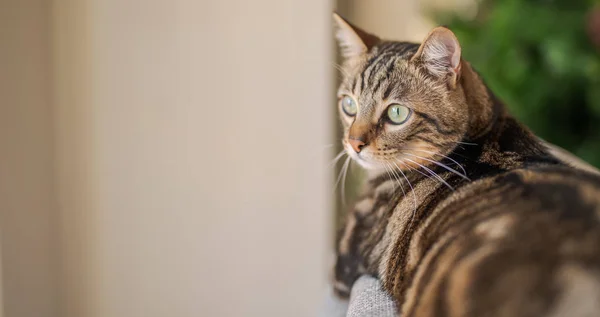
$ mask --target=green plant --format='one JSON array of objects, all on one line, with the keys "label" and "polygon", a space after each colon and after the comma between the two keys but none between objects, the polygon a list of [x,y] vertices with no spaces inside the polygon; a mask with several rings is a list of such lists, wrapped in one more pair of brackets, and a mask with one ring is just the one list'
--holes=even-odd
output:
[{"label": "green plant", "polygon": [[470,62],[500,99],[504,101],[510,111],[541,137],[574,153],[594,165],[600,168],[600,57],[596,39],[600,36],[600,10],[595,9],[595,2],[576,0],[481,0],[478,5],[477,13],[474,18],[467,18],[456,13],[434,12],[433,17],[438,24],[447,26],[454,31],[461,43],[464,58]]}]

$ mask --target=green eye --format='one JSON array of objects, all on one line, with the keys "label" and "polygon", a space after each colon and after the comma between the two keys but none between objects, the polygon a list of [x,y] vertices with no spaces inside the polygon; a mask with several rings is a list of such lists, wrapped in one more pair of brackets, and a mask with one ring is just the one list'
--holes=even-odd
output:
[{"label": "green eye", "polygon": [[357,112],[357,107],[356,103],[353,98],[347,95],[344,95],[341,100],[341,106],[343,111],[349,116],[355,116]]},{"label": "green eye", "polygon": [[389,119],[392,124],[401,124],[407,121],[410,116],[411,112],[411,111],[408,107],[398,104],[393,104],[389,106],[387,111],[387,115]]}]

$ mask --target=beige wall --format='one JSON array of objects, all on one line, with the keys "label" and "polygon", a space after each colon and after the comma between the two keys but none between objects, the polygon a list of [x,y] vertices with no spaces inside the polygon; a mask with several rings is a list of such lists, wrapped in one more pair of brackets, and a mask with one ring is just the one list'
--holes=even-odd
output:
[{"label": "beige wall", "polygon": [[314,0],[213,1],[67,0],[43,1],[5,0],[0,7],[2,73],[0,87],[0,206],[1,210],[3,286],[6,316],[116,316],[314,316],[326,283],[331,208],[325,145],[330,143],[330,103],[332,68],[330,64],[330,8],[326,1]]},{"label": "beige wall", "polygon": [[468,0],[370,0],[366,1],[362,0],[338,0],[338,10],[353,23],[360,27],[385,39],[411,41],[420,42],[433,26],[431,22],[424,18],[424,14],[429,6],[440,6],[439,2],[448,1],[455,2]]},{"label": "beige wall", "polygon": [[56,214],[52,180],[52,115],[50,105],[49,54],[49,2],[42,0],[2,0],[0,4],[0,212],[2,285],[5,316],[33,317],[56,316],[57,303],[56,280],[57,265]]},{"label": "beige wall", "polygon": [[478,0],[337,0],[337,10],[355,24],[385,39],[421,42],[431,29],[435,26],[435,22],[430,19],[430,13],[434,10],[446,12],[453,12],[461,15],[472,16],[476,11]]}]

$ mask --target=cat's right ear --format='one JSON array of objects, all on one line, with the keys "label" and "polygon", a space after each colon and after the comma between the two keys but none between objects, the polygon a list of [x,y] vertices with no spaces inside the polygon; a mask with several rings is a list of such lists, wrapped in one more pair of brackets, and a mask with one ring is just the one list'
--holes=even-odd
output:
[{"label": "cat's right ear", "polygon": [[458,40],[452,31],[444,27],[435,27],[425,39],[411,60],[421,63],[433,75],[440,78],[447,78],[449,85],[452,89],[456,87],[461,71],[461,49]]},{"label": "cat's right ear", "polygon": [[335,34],[339,44],[342,56],[347,59],[357,57],[365,54],[375,45],[381,40],[378,37],[368,33],[361,29],[353,25],[336,13],[333,13],[333,17],[336,28],[336,32]]}]

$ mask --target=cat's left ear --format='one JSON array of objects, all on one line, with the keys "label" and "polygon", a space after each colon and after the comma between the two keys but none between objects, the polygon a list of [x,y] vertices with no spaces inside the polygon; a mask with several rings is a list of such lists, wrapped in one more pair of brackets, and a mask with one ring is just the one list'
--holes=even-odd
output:
[{"label": "cat's left ear", "polygon": [[458,40],[452,31],[444,27],[435,27],[425,39],[412,59],[414,61],[420,63],[433,75],[439,78],[444,78],[448,79],[448,84],[451,89],[455,88],[460,77],[461,67],[461,49]]},{"label": "cat's left ear", "polygon": [[336,28],[336,32],[335,34],[340,47],[342,56],[346,59],[360,56],[366,53],[381,40],[377,36],[370,34],[347,21],[336,13],[333,13],[333,16]]}]

